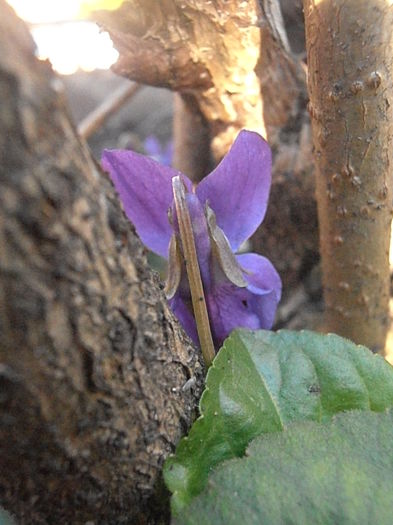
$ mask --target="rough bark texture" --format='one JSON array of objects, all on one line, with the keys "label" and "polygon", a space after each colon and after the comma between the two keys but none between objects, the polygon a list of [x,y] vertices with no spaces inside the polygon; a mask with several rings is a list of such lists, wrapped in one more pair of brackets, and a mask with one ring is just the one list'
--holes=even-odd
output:
[{"label": "rough bark texture", "polygon": [[[281,273],[285,291],[297,284],[304,273],[316,261],[318,249],[316,209],[312,171],[311,140],[308,115],[306,111],[306,88],[304,72],[299,61],[291,55],[277,0],[260,0],[251,2],[215,0],[207,2],[195,0],[166,0],[161,2],[141,0],[127,0],[118,11],[100,13],[97,17],[110,34],[121,56],[114,69],[120,74],[147,84],[164,86],[181,93],[183,100],[182,107],[175,116],[176,168],[187,168],[186,174],[198,181],[208,166],[205,140],[198,140],[207,132],[211,141],[213,162],[220,160],[242,127],[254,129],[267,136],[274,153],[274,170],[272,192],[266,220],[254,240],[255,249],[269,257]],[[186,135],[191,131],[199,139],[195,142]],[[184,100],[193,101],[184,107]]]},{"label": "rough bark texture", "polygon": [[392,195],[393,67],[393,7],[385,0],[304,0],[308,57],[310,102],[317,169],[317,190],[327,329],[377,350],[383,349],[388,326],[389,264],[388,257],[392,203]]},{"label": "rough bark texture", "polygon": [[[78,139],[58,90],[58,82],[47,64],[35,60],[33,44],[27,30],[4,1],[0,0],[0,329],[1,335],[0,392],[0,504],[15,514],[21,524],[46,523],[161,523],[168,519],[167,495],[159,490],[161,464],[191,423],[200,391],[202,369],[195,351],[173,320],[156,280],[147,267],[142,247],[122,213],[112,187],[107,178],[93,162],[85,145]],[[181,389],[190,378],[192,386]]]}]

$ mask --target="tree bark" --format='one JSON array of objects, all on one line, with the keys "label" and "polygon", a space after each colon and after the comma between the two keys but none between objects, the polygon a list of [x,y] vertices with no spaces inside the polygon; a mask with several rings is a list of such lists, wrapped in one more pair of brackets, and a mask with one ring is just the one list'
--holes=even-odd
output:
[{"label": "tree bark", "polygon": [[393,100],[393,39],[392,35],[393,9],[386,0],[304,0],[308,56],[310,104],[317,171],[317,193],[327,329],[378,351],[384,348],[388,326],[389,276],[389,249],[393,183],[391,169],[392,164]]},{"label": "tree bark", "polygon": [[4,1],[0,0],[0,330],[0,503],[14,513],[21,524],[46,523],[165,523],[168,519],[167,495],[160,485],[160,472],[163,461],[190,425],[201,389],[203,367],[197,353],[171,316],[156,278],[147,267],[143,248],[122,212],[109,180],[94,163],[84,143],[78,138],[63,101],[59,81],[52,72],[49,65],[34,58],[34,47],[27,29]]}]

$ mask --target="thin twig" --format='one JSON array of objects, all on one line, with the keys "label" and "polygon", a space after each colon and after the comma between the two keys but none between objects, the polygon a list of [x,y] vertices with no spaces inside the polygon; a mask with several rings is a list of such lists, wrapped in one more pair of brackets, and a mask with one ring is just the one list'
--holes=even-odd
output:
[{"label": "thin twig", "polygon": [[137,83],[131,83],[127,82],[119,88],[81,121],[78,126],[78,133],[82,138],[87,139],[93,134],[114,114],[129,100],[144,86]]},{"label": "thin twig", "polygon": [[191,220],[186,200],[185,189],[179,175],[172,179],[173,192],[180,232],[188,279],[190,287],[192,302],[202,354],[207,367],[210,366],[215,355],[209,320],[197,256]]}]

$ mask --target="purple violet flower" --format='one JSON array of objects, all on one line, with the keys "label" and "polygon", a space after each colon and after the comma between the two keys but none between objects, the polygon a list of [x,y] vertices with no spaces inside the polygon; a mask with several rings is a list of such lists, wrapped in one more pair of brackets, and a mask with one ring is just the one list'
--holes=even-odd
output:
[{"label": "purple violet flower", "polygon": [[166,291],[172,309],[191,338],[198,344],[197,330],[192,308],[190,291],[186,273],[173,197],[172,178],[180,175],[186,190],[186,199],[191,219],[197,255],[215,347],[217,350],[232,330],[238,327],[253,329],[270,329],[273,324],[277,305],[281,297],[281,280],[273,265],[265,257],[252,253],[235,255],[241,244],[253,234],[264,218],[271,184],[271,153],[268,144],[255,132],[241,131],[228,153],[215,170],[195,187],[186,176],[149,158],[127,150],[104,151],[102,162],[103,168],[110,174],[124,207],[126,215],[133,224],[143,243],[151,250],[169,260],[168,277]]},{"label": "purple violet flower", "polygon": [[170,141],[163,147],[159,140],[153,135],[149,135],[145,140],[143,144],[145,152],[148,156],[152,158],[158,162],[166,166],[170,166],[172,162],[173,154],[173,143],[174,142]]}]

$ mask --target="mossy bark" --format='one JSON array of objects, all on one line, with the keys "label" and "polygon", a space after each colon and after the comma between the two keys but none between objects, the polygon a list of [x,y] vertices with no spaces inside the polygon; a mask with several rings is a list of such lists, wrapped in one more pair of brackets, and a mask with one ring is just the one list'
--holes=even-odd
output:
[{"label": "mossy bark", "polygon": [[312,122],[317,174],[317,195],[326,315],[326,329],[368,346],[375,351],[383,349],[388,328],[389,264],[388,258],[392,204],[393,63],[393,7],[385,0],[304,0],[309,77],[310,111]]}]

